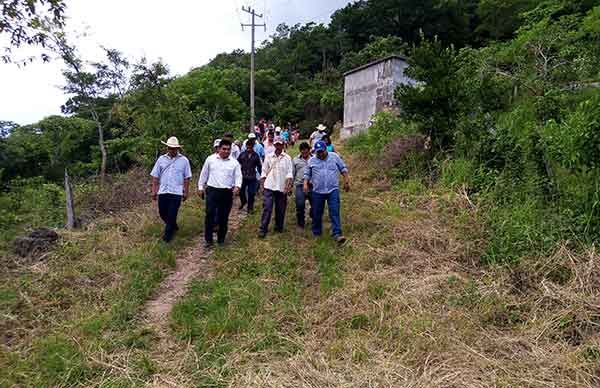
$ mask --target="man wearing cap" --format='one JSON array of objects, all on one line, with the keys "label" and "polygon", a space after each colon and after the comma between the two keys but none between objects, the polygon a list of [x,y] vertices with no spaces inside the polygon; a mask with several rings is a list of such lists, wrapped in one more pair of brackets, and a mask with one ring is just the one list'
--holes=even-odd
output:
[{"label": "man wearing cap", "polygon": [[211,248],[213,244],[213,230],[216,216],[219,228],[217,234],[217,241],[219,245],[224,245],[227,232],[229,216],[233,202],[233,196],[238,194],[242,183],[242,175],[240,166],[238,162],[230,156],[231,148],[231,141],[224,139],[220,141],[219,152],[208,157],[203,166],[198,183],[198,192],[200,197],[206,200],[205,229],[205,248]]},{"label": "man wearing cap", "polygon": [[263,160],[264,162],[265,154],[264,147],[257,141],[257,137],[256,134],[250,133],[247,137],[243,144],[243,148],[245,151],[247,143],[252,143],[253,145],[254,152],[260,157],[262,163]]},{"label": "man wearing cap", "polygon": [[322,138],[326,133],[327,127],[322,124],[319,124],[316,128],[316,130],[311,134],[310,139],[309,137],[311,147],[315,146],[316,142],[320,141]]},{"label": "man wearing cap", "polygon": [[309,161],[304,171],[304,192],[309,193],[309,184],[312,184],[312,231],[314,236],[320,236],[322,233],[322,220],[325,204],[327,202],[332,230],[331,229],[332,236],[339,244],[343,244],[346,240],[342,233],[340,211],[339,174],[341,173],[344,179],[344,190],[350,191],[350,180],[347,167],[341,158],[336,153],[327,151],[327,146],[322,140],[315,143],[313,150],[315,154]]},{"label": "man wearing cap", "polygon": [[248,206],[247,210],[249,214],[253,213],[255,196],[258,188],[258,183],[257,174],[262,173],[262,164],[261,159],[258,154],[254,151],[254,140],[248,140],[245,145],[246,149],[242,152],[238,158],[238,162],[241,167],[243,179],[240,194],[240,210],[242,210],[247,202]]},{"label": "man wearing cap", "polygon": [[154,166],[150,174],[152,177],[152,199],[158,202],[159,215],[165,224],[165,228],[162,240],[168,243],[172,240],[174,233],[178,230],[177,219],[178,211],[182,201],[186,200],[188,196],[190,179],[192,175],[189,160],[180,153],[181,145],[176,137],[171,137],[165,142],[160,141],[167,146],[167,153],[159,157]]},{"label": "man wearing cap", "polygon": [[230,133],[228,133],[223,136],[223,139],[225,139],[231,142],[231,148],[230,157],[237,160],[241,152],[240,148],[235,142],[234,136]]},{"label": "man wearing cap", "polygon": [[267,155],[262,169],[261,180],[261,185],[264,189],[264,201],[263,210],[259,232],[259,238],[264,238],[267,234],[271,216],[275,206],[275,231],[282,233],[284,227],[285,213],[287,205],[287,196],[291,191],[293,172],[292,159],[284,152],[284,143],[282,137],[276,137],[273,142],[275,147],[275,152],[271,155]]}]

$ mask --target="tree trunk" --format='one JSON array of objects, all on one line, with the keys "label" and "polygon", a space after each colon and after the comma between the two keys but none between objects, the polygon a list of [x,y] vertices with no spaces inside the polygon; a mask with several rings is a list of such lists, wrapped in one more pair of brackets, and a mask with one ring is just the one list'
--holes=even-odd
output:
[{"label": "tree trunk", "polygon": [[101,153],[101,161],[100,174],[101,182],[104,182],[106,172],[107,160],[107,153],[106,148],[104,142],[104,135],[102,126],[99,123],[98,125],[99,145]]},{"label": "tree trunk", "polygon": [[73,196],[72,190],[67,169],[65,167],[64,178],[64,183],[66,202],[67,223],[66,225],[67,229],[75,229],[75,216]]}]

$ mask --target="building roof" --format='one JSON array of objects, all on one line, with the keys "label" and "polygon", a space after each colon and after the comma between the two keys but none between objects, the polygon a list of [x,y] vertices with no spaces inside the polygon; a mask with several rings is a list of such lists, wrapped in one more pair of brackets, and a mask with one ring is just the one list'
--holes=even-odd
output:
[{"label": "building roof", "polygon": [[374,61],[358,67],[349,71],[345,73],[344,72],[344,77],[364,69],[389,60],[392,59],[396,59],[401,60],[405,62],[407,62],[407,58],[404,57],[399,55],[394,54]]}]

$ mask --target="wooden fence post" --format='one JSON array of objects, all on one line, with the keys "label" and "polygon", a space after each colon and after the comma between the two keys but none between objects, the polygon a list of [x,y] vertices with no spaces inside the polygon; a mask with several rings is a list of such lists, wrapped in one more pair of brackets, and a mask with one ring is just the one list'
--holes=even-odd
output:
[{"label": "wooden fence post", "polygon": [[68,172],[65,167],[64,183],[66,200],[67,224],[67,229],[75,229],[75,218],[74,205],[72,189],[69,178]]}]

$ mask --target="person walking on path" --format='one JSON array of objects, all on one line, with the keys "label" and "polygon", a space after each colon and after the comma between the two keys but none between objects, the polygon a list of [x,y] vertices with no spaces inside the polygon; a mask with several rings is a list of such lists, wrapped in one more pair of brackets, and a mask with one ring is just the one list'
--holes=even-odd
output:
[{"label": "person walking on path", "polygon": [[228,227],[228,221],[233,202],[233,196],[239,194],[242,182],[242,174],[240,164],[230,156],[231,148],[231,141],[223,139],[220,144],[218,154],[214,154],[208,157],[203,166],[198,183],[198,191],[200,198],[206,199],[205,230],[205,247],[210,248],[213,246],[213,230],[216,216],[218,226],[217,241],[219,245],[224,245]]},{"label": "person walking on path", "polygon": [[259,175],[262,171],[262,165],[260,156],[254,151],[254,140],[248,140],[246,143],[246,149],[242,152],[238,158],[238,161],[241,167],[242,175],[243,179],[240,194],[240,199],[241,203],[239,209],[242,210],[247,203],[248,206],[247,210],[249,214],[253,213],[255,197],[258,187],[257,172]]},{"label": "person walking on path", "polygon": [[347,240],[342,234],[340,209],[339,176],[340,172],[344,179],[344,187],[345,191],[350,191],[350,180],[347,166],[339,156],[335,153],[328,153],[327,146],[323,141],[319,141],[314,145],[314,149],[315,156],[311,157],[304,171],[304,192],[308,193],[310,189],[309,185],[312,184],[312,231],[314,236],[320,236],[322,233],[322,220],[325,204],[327,202],[332,230],[331,231],[332,236],[337,243],[342,244]]},{"label": "person walking on path", "polygon": [[305,194],[303,186],[304,180],[304,171],[311,156],[311,150],[309,144],[306,142],[302,142],[299,146],[300,154],[294,158],[292,162],[293,166],[293,182],[295,190],[295,200],[297,224],[298,228],[303,230],[305,226],[305,217],[306,201],[308,201],[312,209],[312,203],[310,191]]},{"label": "person walking on path", "polygon": [[265,153],[263,145],[259,143],[256,135],[252,133],[250,133],[244,141],[243,146],[244,151],[248,142],[252,142],[254,144],[253,148],[255,152],[256,153],[257,153],[261,160],[261,162],[264,161],[265,155]]},{"label": "person walking on path", "polygon": [[284,227],[285,213],[287,205],[287,196],[291,191],[293,172],[292,159],[284,152],[284,143],[281,137],[274,138],[275,152],[271,155],[267,157],[263,166],[261,177],[261,185],[264,189],[264,201],[263,210],[259,232],[259,237],[264,238],[267,234],[270,221],[273,210],[275,207],[275,231],[281,233]]},{"label": "person walking on path", "polygon": [[326,133],[327,127],[322,124],[319,124],[316,128],[314,132],[310,135],[310,139],[309,137],[311,147],[314,147],[317,142],[321,140],[324,135],[326,135]]},{"label": "person walking on path", "polygon": [[273,131],[269,131],[266,136],[267,136],[266,140],[264,142],[264,147],[265,157],[272,155],[275,151],[275,146],[274,141],[275,135]]},{"label": "person walking on path", "polygon": [[186,201],[189,191],[189,186],[192,175],[189,161],[185,156],[180,153],[181,145],[176,137],[171,137],[165,142],[160,141],[167,146],[167,153],[159,157],[154,166],[150,174],[152,177],[152,199],[158,202],[159,215],[165,224],[163,239],[167,243],[171,241],[175,232],[179,229],[177,223],[177,215],[182,201]]}]

